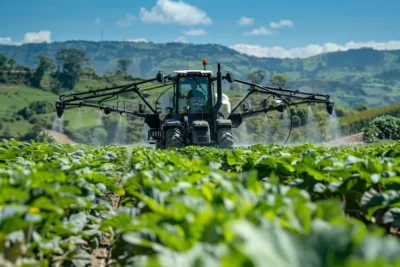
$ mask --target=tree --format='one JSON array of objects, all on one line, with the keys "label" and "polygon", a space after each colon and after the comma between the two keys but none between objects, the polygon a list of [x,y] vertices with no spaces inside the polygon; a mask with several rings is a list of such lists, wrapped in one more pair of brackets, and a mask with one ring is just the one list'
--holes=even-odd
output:
[{"label": "tree", "polygon": [[9,58],[8,60],[8,64],[9,64],[11,69],[13,69],[16,63],[16,62],[13,58]]},{"label": "tree", "polygon": [[360,112],[364,111],[368,109],[368,106],[365,104],[360,103],[356,108],[356,110]]},{"label": "tree", "polygon": [[5,55],[1,54],[0,55],[0,69],[6,69],[7,66],[6,65],[8,59]]},{"label": "tree", "polygon": [[64,88],[73,89],[79,80],[79,74],[82,69],[83,65],[90,61],[85,57],[85,53],[83,51],[76,49],[62,49],[57,53],[56,57],[58,68],[58,79],[61,83]]},{"label": "tree", "polygon": [[260,69],[253,72],[248,75],[248,78],[252,83],[261,84],[265,77],[265,71],[261,69]]},{"label": "tree", "polygon": [[93,67],[89,65],[90,66],[86,66],[82,72],[82,74],[90,77],[95,77],[96,75],[94,67]]},{"label": "tree", "polygon": [[241,89],[240,84],[236,83],[232,83],[231,85],[230,83],[230,88],[228,88],[232,91],[239,91]]},{"label": "tree", "polygon": [[32,77],[31,82],[32,86],[38,88],[42,88],[41,83],[41,81],[45,73],[52,72],[50,71],[54,70],[55,66],[51,58],[48,57],[43,55],[39,55],[37,58],[36,62],[38,65]]},{"label": "tree", "polygon": [[274,76],[270,78],[270,82],[273,86],[277,86],[283,88],[286,83],[288,79],[285,75],[281,74],[275,74]]},{"label": "tree", "polygon": [[153,65],[152,66],[152,61],[150,57],[146,57],[148,58],[142,58],[139,64],[139,66],[141,73],[142,76],[146,76],[150,70],[151,70]]},{"label": "tree", "polygon": [[130,65],[132,64],[132,60],[128,59],[119,59],[117,65],[118,63],[118,69],[124,72],[126,72],[129,66]]}]

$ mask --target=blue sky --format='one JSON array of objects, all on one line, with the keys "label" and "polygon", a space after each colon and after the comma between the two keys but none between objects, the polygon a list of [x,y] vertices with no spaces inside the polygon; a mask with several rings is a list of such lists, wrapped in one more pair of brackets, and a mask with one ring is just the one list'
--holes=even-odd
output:
[{"label": "blue sky", "polygon": [[300,1],[290,0],[271,1],[265,0],[230,1],[192,0],[120,0],[116,1],[102,0],[93,1],[85,0],[70,0],[66,1],[48,0],[2,0],[0,22],[0,44],[17,44],[33,42],[76,40],[100,40],[102,27],[105,40],[134,40],[141,39],[154,42],[165,42],[178,41],[194,43],[216,43],[229,46],[242,52],[259,56],[294,57],[305,57],[323,52],[362,47],[372,47],[378,49],[400,49],[400,0],[377,0],[344,0],[328,1],[304,0]]}]

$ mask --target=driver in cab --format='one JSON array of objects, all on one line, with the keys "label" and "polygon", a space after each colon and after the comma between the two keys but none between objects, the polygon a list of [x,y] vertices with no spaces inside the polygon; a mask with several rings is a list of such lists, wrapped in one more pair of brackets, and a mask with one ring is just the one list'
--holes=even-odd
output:
[{"label": "driver in cab", "polygon": [[189,106],[189,109],[193,109],[192,108],[197,105],[194,103],[196,98],[200,98],[205,105],[206,97],[203,91],[198,87],[198,85],[194,78],[191,83],[191,89],[188,93],[186,97],[187,101],[187,105]]}]

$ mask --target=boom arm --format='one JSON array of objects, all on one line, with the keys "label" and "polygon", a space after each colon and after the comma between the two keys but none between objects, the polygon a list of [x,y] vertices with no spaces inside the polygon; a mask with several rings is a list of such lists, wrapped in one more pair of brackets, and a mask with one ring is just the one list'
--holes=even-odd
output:
[{"label": "boom arm", "polygon": [[[61,117],[65,109],[68,109],[82,106],[99,108],[107,114],[111,112],[116,112],[129,114],[138,117],[146,117],[144,110],[143,104],[139,104],[139,111],[133,110],[127,110],[125,107],[125,101],[118,101],[116,106],[114,105],[106,104],[107,101],[117,100],[119,95],[124,93],[131,92],[136,93],[153,114],[158,114],[157,112],[143,96],[142,92],[148,91],[170,85],[172,85],[172,82],[164,83],[164,76],[160,71],[155,78],[129,84],[93,90],[91,90],[84,92],[61,95],[59,100],[56,103],[57,116]],[[156,80],[159,84],[142,90],[137,86],[147,83],[152,82]],[[123,102],[122,106],[118,103]]]},{"label": "boom arm", "polygon": [[[282,113],[286,107],[307,103],[320,103],[325,104],[328,112],[330,115],[332,113],[334,104],[329,95],[313,93],[302,92],[298,90],[294,90],[264,86],[236,79],[228,78],[224,77],[229,80],[250,86],[247,93],[232,109],[229,119],[234,116],[236,110],[242,105],[243,111],[240,116],[244,118],[257,115],[261,113],[265,113],[269,111],[276,110]],[[243,104],[250,95],[255,93],[258,93],[268,95],[267,98],[260,101],[258,107],[252,108],[250,103]],[[268,102],[272,98],[273,101]]]},{"label": "boom arm", "polygon": [[[286,107],[289,107],[290,112],[290,129],[285,142],[285,145],[290,136],[292,128],[292,111],[290,107],[296,105],[307,103],[322,103],[326,105],[327,111],[331,116],[333,110],[334,102],[330,100],[330,96],[322,94],[302,92],[298,90],[293,90],[266,86],[262,86],[257,84],[235,79],[233,79],[232,75],[228,72],[224,79],[231,83],[236,82],[250,86],[247,93],[233,108],[228,118],[232,120],[232,127],[239,127],[243,118],[254,116],[271,111],[276,110],[282,113]],[[243,104],[248,97],[254,93],[258,93],[268,95],[268,97],[260,101],[258,106],[252,108],[250,103]],[[234,113],[242,104],[243,110],[243,113]],[[267,101],[272,97],[272,101]]]}]

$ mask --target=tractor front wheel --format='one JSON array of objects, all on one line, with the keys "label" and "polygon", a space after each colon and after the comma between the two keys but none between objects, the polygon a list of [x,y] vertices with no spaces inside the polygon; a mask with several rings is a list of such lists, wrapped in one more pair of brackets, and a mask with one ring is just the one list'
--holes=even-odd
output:
[{"label": "tractor front wheel", "polygon": [[222,129],[218,129],[217,133],[218,139],[218,147],[224,149],[232,149],[234,144],[232,129],[226,128],[220,128]]},{"label": "tractor front wheel", "polygon": [[184,143],[184,136],[183,131],[179,128],[168,128],[166,132],[166,148],[172,147],[179,148],[183,147]]}]

